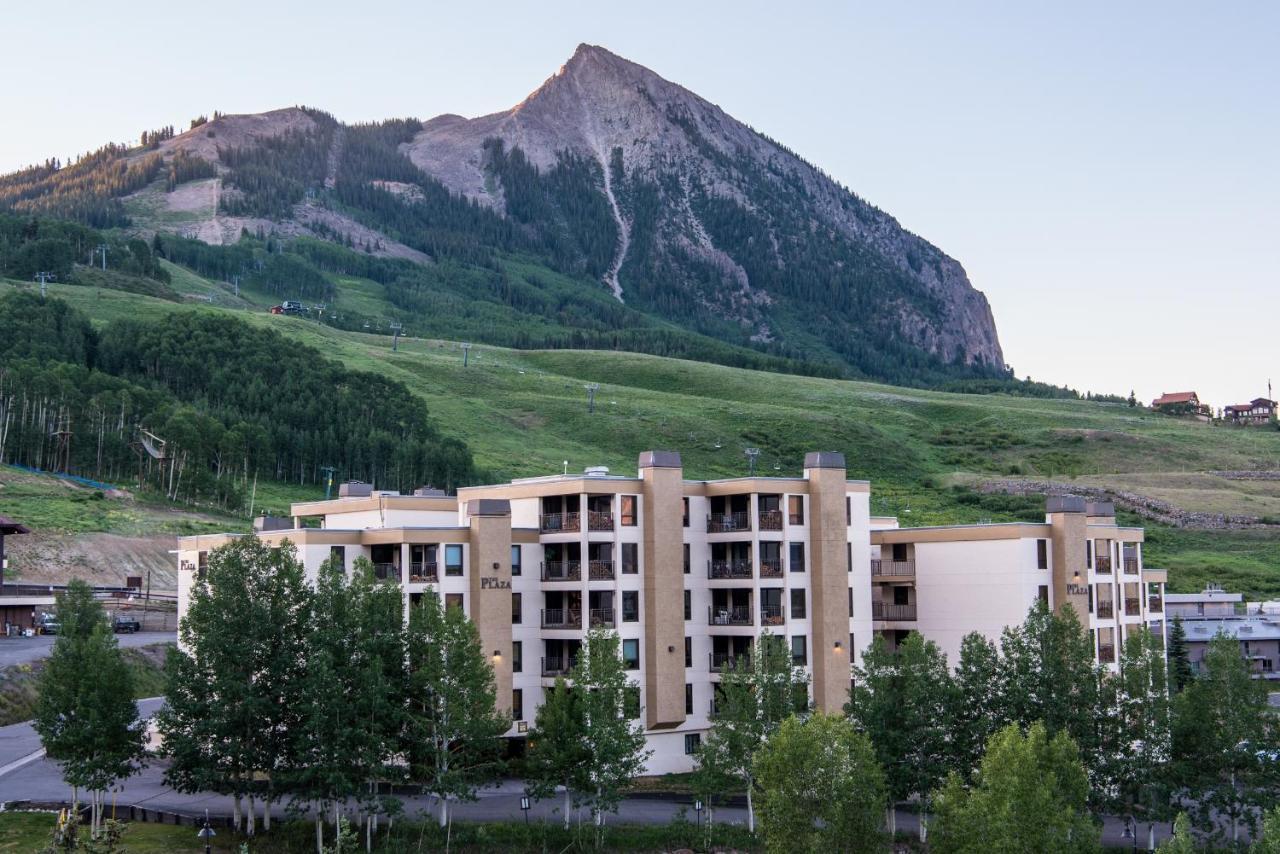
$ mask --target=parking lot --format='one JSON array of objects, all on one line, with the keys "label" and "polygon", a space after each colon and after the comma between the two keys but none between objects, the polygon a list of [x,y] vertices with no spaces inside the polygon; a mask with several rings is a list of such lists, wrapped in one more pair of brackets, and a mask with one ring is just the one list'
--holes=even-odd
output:
[{"label": "parking lot", "polygon": [[[41,635],[33,637],[0,637],[0,667],[24,663],[47,657],[56,639],[55,636]],[[118,634],[117,638],[121,647],[139,647],[159,643],[176,641],[176,633],[172,631],[166,632],[141,632],[130,634]]]}]

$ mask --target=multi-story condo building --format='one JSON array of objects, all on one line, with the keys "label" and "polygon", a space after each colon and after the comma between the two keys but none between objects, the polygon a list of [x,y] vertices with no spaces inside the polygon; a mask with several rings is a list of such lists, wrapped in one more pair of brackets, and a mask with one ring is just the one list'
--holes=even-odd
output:
[{"label": "multi-story condo building", "polygon": [[[511,739],[522,738],[553,679],[569,672],[587,631],[595,625],[615,630],[638,695],[654,773],[686,770],[713,714],[720,671],[750,650],[753,639],[766,630],[786,639],[796,665],[807,670],[814,707],[835,712],[846,702],[851,668],[876,631],[895,639],[914,628],[943,645],[954,663],[962,634],[975,629],[996,637],[1005,625],[1019,623],[1038,595],[1091,614],[1094,593],[1113,608],[1089,620],[1102,654],[1113,657],[1116,633],[1158,611],[1159,591],[1149,602],[1138,590],[1162,590],[1163,577],[1140,568],[1141,530],[1116,528],[1113,515],[1087,515],[1082,501],[1054,498],[1044,525],[965,526],[935,529],[899,529],[892,520],[870,520],[868,482],[848,479],[842,454],[808,453],[801,478],[753,477],[711,481],[685,480],[679,454],[652,450],[640,455],[637,476],[616,476],[603,469],[460,489],[454,498],[429,489],[407,496],[344,483],[337,499],[293,505],[292,518],[263,524],[257,535],[272,544],[292,540],[309,575],[334,554],[349,567],[361,555],[373,562],[378,577],[401,586],[407,607],[429,588],[470,615],[493,662],[499,702],[512,715]],[[234,535],[182,537],[178,549],[180,614],[207,554]],[[1127,614],[1130,597],[1140,596],[1136,618]]]},{"label": "multi-story condo building", "polygon": [[1280,612],[1266,603],[1245,603],[1243,594],[1226,592],[1221,586],[1210,584],[1202,592],[1187,594],[1169,594],[1167,608],[1170,621],[1175,617],[1182,619],[1188,660],[1194,673],[1200,672],[1210,641],[1219,634],[1238,641],[1242,657],[1248,662],[1255,679],[1280,680]]}]

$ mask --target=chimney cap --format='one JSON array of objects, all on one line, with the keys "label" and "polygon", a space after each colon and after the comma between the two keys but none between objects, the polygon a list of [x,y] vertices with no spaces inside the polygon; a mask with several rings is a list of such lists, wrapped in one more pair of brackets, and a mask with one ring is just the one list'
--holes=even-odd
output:
[{"label": "chimney cap", "polygon": [[352,497],[363,498],[372,496],[372,485],[356,480],[352,480],[343,483],[339,485],[339,497]]},{"label": "chimney cap", "polygon": [[830,451],[808,452],[804,460],[804,469],[846,469],[846,461],[843,453]]},{"label": "chimney cap", "polygon": [[267,515],[255,517],[253,524],[253,528],[255,532],[264,532],[286,530],[290,530],[294,527],[292,518]]},{"label": "chimney cap", "polygon": [[1115,517],[1115,511],[1114,503],[1109,501],[1091,501],[1086,503],[1086,511],[1088,516],[1105,517]]},{"label": "chimney cap", "polygon": [[1046,512],[1051,514],[1062,513],[1086,513],[1086,500],[1080,496],[1064,495],[1062,496],[1048,496],[1046,503]]},{"label": "chimney cap", "polygon": [[506,499],[483,498],[481,499],[474,499],[467,502],[467,515],[472,516],[511,516],[510,500]]},{"label": "chimney cap", "polygon": [[427,485],[415,489],[413,495],[416,497],[447,497],[446,492],[442,489],[433,486]]},{"label": "chimney cap", "polygon": [[673,451],[651,450],[643,452],[639,455],[638,467],[642,469],[647,468],[682,468],[682,463],[680,453]]}]

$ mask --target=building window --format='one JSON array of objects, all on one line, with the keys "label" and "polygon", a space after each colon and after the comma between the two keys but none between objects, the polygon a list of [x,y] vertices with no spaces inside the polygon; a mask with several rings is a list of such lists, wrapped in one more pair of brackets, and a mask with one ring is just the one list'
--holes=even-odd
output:
[{"label": "building window", "polygon": [[852,543],[846,543],[847,559],[847,573],[852,573],[853,566],[852,547]]},{"label": "building window", "polygon": [[621,560],[622,564],[621,571],[624,574],[636,574],[638,571],[638,544],[634,543],[621,543]]},{"label": "building window", "polygon": [[330,559],[336,559],[339,566],[345,567],[346,563],[345,556],[345,547],[340,545],[330,547]]},{"label": "building window", "polygon": [[685,589],[684,594],[684,620],[687,621],[692,620],[691,591]]},{"label": "building window", "polygon": [[693,686],[689,683],[685,683],[685,710],[686,715],[693,715]]},{"label": "building window", "polygon": [[463,576],[463,549],[461,545],[457,544],[450,544],[445,546],[445,554],[446,576]]},{"label": "building window", "polygon": [[793,589],[790,591],[791,605],[791,617],[794,619],[802,619],[806,617],[806,608],[805,593],[804,589]]},{"label": "building window", "polygon": [[524,719],[523,710],[523,693],[522,689],[512,689],[512,719],[518,721]]},{"label": "building window", "polygon": [[522,623],[522,594],[518,592],[512,592],[512,625],[518,625]]},{"label": "building window", "polygon": [[803,666],[807,665],[807,637],[804,635],[796,635],[791,637],[791,648],[792,662],[794,666]]},{"label": "building window", "polygon": [[445,595],[445,608],[454,607],[464,611],[464,594],[460,593],[449,593]]},{"label": "building window", "polygon": [[691,558],[690,545],[686,542],[683,546],[683,571],[687,576],[691,571]]},{"label": "building window", "polygon": [[512,673],[518,673],[522,672],[522,662],[523,658],[522,651],[522,641],[513,641],[512,646]]},{"label": "building window", "polygon": [[1049,589],[1047,585],[1040,585],[1038,589],[1038,594],[1039,600],[1047,606],[1049,603]]},{"label": "building window", "polygon": [[792,572],[804,572],[806,568],[805,563],[805,547],[803,543],[791,543],[789,546],[789,570]]},{"label": "building window", "polygon": [[682,500],[683,512],[682,523],[685,528],[689,527],[690,510],[689,509],[689,498],[685,496]]},{"label": "building window", "polygon": [[1048,542],[1044,539],[1037,539],[1037,569],[1048,569]]},{"label": "building window", "polygon": [[848,611],[851,618],[854,616],[854,604],[852,592],[852,588],[848,588],[847,592],[848,596]]},{"label": "building window", "polygon": [[640,664],[639,643],[638,639],[624,639],[622,643],[622,655],[624,663],[624,669],[631,670],[639,670]]},{"label": "building window", "polygon": [[511,574],[513,577],[522,575],[521,545],[513,545],[511,548]]},{"label": "building window", "polygon": [[208,567],[208,551],[199,551],[197,555],[197,562],[196,579],[201,580],[205,577]]},{"label": "building window", "polygon": [[688,668],[692,667],[692,641],[691,637],[684,637],[685,661],[685,667]]},{"label": "building window", "polygon": [[621,525],[626,526],[636,526],[637,522],[637,514],[636,510],[637,502],[637,496],[631,495],[622,495],[620,498],[621,507],[620,518]]},{"label": "building window", "polygon": [[804,504],[802,495],[790,495],[788,498],[788,512],[789,524],[794,525],[800,525],[804,524]]},{"label": "building window", "polygon": [[624,689],[624,709],[625,717],[632,720],[640,718],[641,713],[641,701],[640,688],[637,686],[629,686]]},{"label": "building window", "polygon": [[622,622],[634,622],[638,621],[638,591],[622,591]]},{"label": "building window", "polygon": [[1093,557],[1093,541],[1090,539],[1086,539],[1086,568],[1092,568],[1094,564]]},{"label": "building window", "polygon": [[700,747],[701,741],[700,733],[687,733],[684,737],[684,751],[686,755],[693,755],[697,753]]},{"label": "building window", "polygon": [[852,526],[851,497],[846,494],[846,526]]}]

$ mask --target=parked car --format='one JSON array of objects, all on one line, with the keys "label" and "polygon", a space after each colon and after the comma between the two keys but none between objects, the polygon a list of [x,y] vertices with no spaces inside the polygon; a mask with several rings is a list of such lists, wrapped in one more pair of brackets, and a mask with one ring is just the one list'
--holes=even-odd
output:
[{"label": "parked car", "polygon": [[46,615],[37,621],[35,625],[38,634],[54,635],[58,635],[59,624],[56,618]]},{"label": "parked car", "polygon": [[135,633],[142,630],[141,622],[135,617],[127,615],[117,615],[114,620],[114,631],[117,633]]}]

